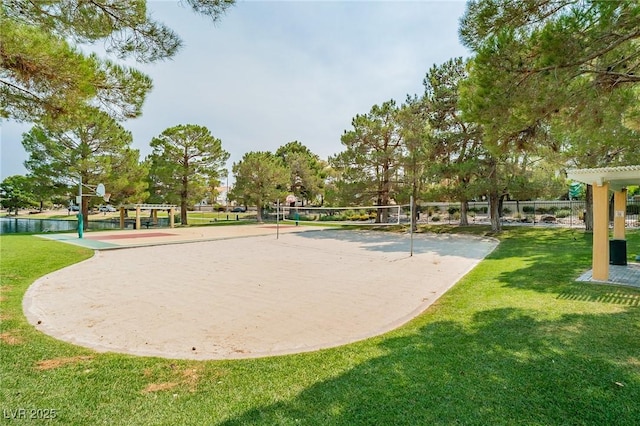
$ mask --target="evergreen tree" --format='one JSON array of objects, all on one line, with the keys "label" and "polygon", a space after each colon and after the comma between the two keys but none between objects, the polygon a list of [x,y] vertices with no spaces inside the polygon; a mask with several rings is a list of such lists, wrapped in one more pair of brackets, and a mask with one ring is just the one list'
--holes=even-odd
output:
[{"label": "evergreen tree", "polygon": [[[87,108],[62,117],[49,126],[37,125],[24,135],[22,143],[29,156],[25,166],[32,176],[37,176],[39,180],[46,178],[55,185],[66,185],[70,196],[77,195],[79,182],[88,187],[103,183],[113,195],[111,200],[121,203],[129,201],[141,201],[144,197],[145,186],[143,176],[138,164],[139,151],[131,148],[132,135],[106,113],[92,108]],[[88,208],[92,201],[88,195],[82,199],[82,210],[86,228],[88,224]],[[125,188],[135,188],[135,190],[125,191]],[[82,191],[86,196],[90,192]]]},{"label": "evergreen tree", "polygon": [[35,206],[37,204],[32,190],[31,183],[27,177],[19,175],[6,177],[0,184],[0,204],[10,212],[13,211],[17,216],[19,209]]},{"label": "evergreen tree", "polygon": [[281,158],[284,165],[290,170],[290,181],[289,190],[299,199],[301,199],[304,205],[305,201],[311,202],[322,196],[322,192],[326,176],[325,169],[326,167],[316,154],[313,154],[308,148],[298,141],[293,141],[282,146],[276,151],[275,155]]},{"label": "evergreen tree", "polygon": [[[0,5],[0,38],[2,45],[0,52],[0,116],[23,121],[55,120],[62,115],[72,113],[89,105],[99,105],[103,111],[118,119],[140,116],[143,101],[152,86],[149,78],[136,70],[82,51],[79,46],[100,42],[106,47],[107,53],[122,59],[132,58],[140,62],[153,62],[172,57],[183,44],[177,34],[163,24],[152,19],[147,10],[147,2],[143,0],[120,2],[105,0],[83,1],[79,0],[27,1],[7,0]],[[183,0],[196,12],[210,17],[215,21],[233,4],[234,0]]]},{"label": "evergreen tree", "polygon": [[223,173],[225,164],[230,154],[222,149],[221,140],[213,136],[207,127],[190,124],[174,126],[165,130],[157,137],[153,138],[150,144],[153,150],[149,157],[150,165],[150,174],[154,183],[153,189],[156,195],[160,195],[164,202],[179,203],[181,211],[181,223],[187,225],[187,209],[206,197],[212,180],[219,180]]},{"label": "evergreen tree", "polygon": [[234,163],[232,169],[235,180],[235,184],[230,193],[231,199],[240,201],[245,205],[255,205],[257,209],[257,221],[262,222],[262,209],[268,204],[283,197],[286,193],[290,175],[281,158],[270,152],[248,152],[238,163]]},{"label": "evergreen tree", "polygon": [[[357,115],[352,120],[353,130],[347,131],[342,135],[341,140],[346,149],[330,159],[330,163],[340,174],[340,181],[338,185],[350,191],[353,199],[351,204],[372,203],[382,206],[389,205],[397,190],[397,178],[403,158],[402,136],[397,119],[398,109],[394,100],[390,100],[379,106],[375,104],[367,115]],[[387,222],[387,209],[378,212],[376,222]]]}]

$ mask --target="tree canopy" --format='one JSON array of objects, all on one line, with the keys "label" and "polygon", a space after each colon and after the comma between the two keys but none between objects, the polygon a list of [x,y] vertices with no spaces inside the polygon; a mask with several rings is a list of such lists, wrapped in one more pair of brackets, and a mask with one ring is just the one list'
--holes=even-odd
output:
[{"label": "tree canopy", "polygon": [[241,160],[233,165],[233,174],[235,178],[235,185],[232,190],[231,195],[232,199],[238,200],[242,202],[246,205],[255,205],[257,208],[257,220],[262,221],[262,210],[265,205],[282,197],[286,193],[290,174],[288,170],[283,163],[282,159],[271,152],[260,151],[246,153]]},{"label": "tree canopy", "polygon": [[32,182],[25,176],[16,175],[5,178],[0,184],[0,205],[9,211],[14,211],[17,216],[19,208],[31,207],[37,204],[33,194]]},{"label": "tree canopy", "polygon": [[282,159],[283,163],[288,169],[290,173],[290,181],[289,190],[299,199],[304,203],[306,201],[313,201],[322,194],[322,190],[324,185],[325,171],[325,166],[318,156],[310,150],[299,141],[292,141],[282,146],[277,149],[275,155]]},{"label": "tree canopy", "polygon": [[[85,109],[83,113],[58,119],[55,126],[36,125],[29,132],[24,134],[22,143],[29,157],[25,165],[31,176],[40,181],[44,179],[54,185],[76,188],[80,180],[85,185],[105,184],[116,202],[141,201],[146,197],[146,185],[143,175],[147,172],[139,162],[139,151],[131,148],[132,135],[106,113],[93,109]],[[82,210],[86,221],[90,201],[88,197],[83,197]],[[72,188],[71,194],[78,193]]]},{"label": "tree canopy", "polygon": [[187,213],[188,207],[205,198],[211,187],[216,185],[223,174],[225,164],[229,157],[229,153],[222,149],[221,140],[213,136],[208,128],[198,125],[188,124],[175,126],[165,130],[157,137],[153,138],[150,144],[153,150],[149,158],[151,165],[150,173],[152,184],[152,190],[165,201],[174,202],[179,202],[181,209],[181,224],[187,224]]},{"label": "tree canopy", "polygon": [[[379,105],[374,105],[368,114],[357,114],[352,120],[353,129],[344,133],[341,138],[341,142],[345,146],[345,150],[330,159],[331,164],[341,175],[341,185],[352,187],[352,204],[367,202],[382,206],[388,206],[393,196],[394,188],[397,181],[396,177],[401,165],[403,152],[402,137],[397,120],[398,108],[395,101],[391,100]],[[377,222],[386,221],[386,217],[378,217]],[[384,210],[383,215],[388,213]]]},{"label": "tree canopy", "polygon": [[[468,87],[466,109],[472,119],[483,124],[487,142],[495,146],[522,146],[522,141],[540,129],[541,123],[558,114],[564,114],[565,119],[580,122],[615,92],[640,82],[640,3],[633,1],[571,0],[536,0],[523,2],[507,0],[476,0],[468,2],[466,13],[461,21],[460,33],[463,43],[476,53],[471,65],[472,81]],[[634,122],[638,99],[635,91],[636,99],[627,105],[627,121]]]},{"label": "tree canopy", "polygon": [[[42,118],[53,119],[89,105],[99,108],[118,119],[140,116],[143,100],[153,85],[148,77],[136,70],[99,57],[96,53],[85,53],[94,43],[101,42],[107,53],[121,59],[130,58],[140,62],[152,62],[173,57],[182,44],[178,35],[165,25],[154,20],[148,13],[146,0],[135,0],[124,2],[101,0],[84,1],[79,0],[29,1],[7,0],[0,5],[0,60],[0,116],[21,121],[37,121]],[[182,0],[196,12],[207,16],[216,22],[235,0]]]}]

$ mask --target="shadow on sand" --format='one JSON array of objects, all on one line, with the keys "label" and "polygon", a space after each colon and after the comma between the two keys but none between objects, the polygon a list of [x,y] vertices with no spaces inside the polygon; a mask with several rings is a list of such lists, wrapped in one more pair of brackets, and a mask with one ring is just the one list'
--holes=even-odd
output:
[{"label": "shadow on sand", "polygon": [[[413,250],[414,254],[432,253],[441,256],[458,256],[473,259],[483,259],[499,242],[493,238],[451,234],[413,234]],[[359,248],[368,251],[398,254],[405,254],[409,256],[411,248],[411,237],[409,233],[402,233],[359,230],[336,230],[331,229],[315,232],[304,232],[295,235],[309,239],[344,241],[358,244]]]}]

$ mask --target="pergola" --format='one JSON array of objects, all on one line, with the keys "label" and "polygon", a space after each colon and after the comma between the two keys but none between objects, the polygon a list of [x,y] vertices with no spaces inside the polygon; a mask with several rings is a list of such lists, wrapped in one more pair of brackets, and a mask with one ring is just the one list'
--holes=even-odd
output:
[{"label": "pergola", "polygon": [[593,191],[593,231],[592,278],[597,281],[609,281],[610,250],[609,243],[609,190],[614,191],[613,240],[625,240],[625,227],[627,195],[627,186],[632,185],[640,185],[640,165],[627,166],[568,170],[567,177],[575,181],[592,185]]},{"label": "pergola", "polygon": [[174,212],[177,205],[163,204],[129,204],[120,207],[120,228],[125,229],[125,212],[128,210],[135,210],[136,214],[135,225],[135,229],[140,230],[141,228],[141,210],[147,210],[151,211],[150,217],[153,224],[157,224],[158,222],[157,212],[160,210],[164,210],[168,211],[169,217],[169,224],[170,228],[174,228]]}]

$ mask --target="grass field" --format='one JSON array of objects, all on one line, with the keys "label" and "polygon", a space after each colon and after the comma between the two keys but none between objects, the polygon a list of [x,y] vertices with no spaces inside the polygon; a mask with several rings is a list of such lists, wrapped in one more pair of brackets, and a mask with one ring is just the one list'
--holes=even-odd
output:
[{"label": "grass field", "polygon": [[[500,235],[501,245],[426,312],[396,331],[351,345],[306,354],[238,361],[183,361],[97,353],[42,335],[25,321],[20,303],[26,289],[37,277],[92,256],[90,250],[25,235],[0,236],[2,287],[0,337],[0,397],[4,421],[21,417],[55,417],[50,424],[187,425],[219,424],[230,425],[263,424],[396,425],[400,424],[529,425],[637,425],[640,414],[640,289],[577,283],[573,279],[590,266],[591,236],[579,230],[508,228]],[[628,232],[629,259],[640,251],[640,231]],[[442,227],[435,230],[452,232]]]}]

